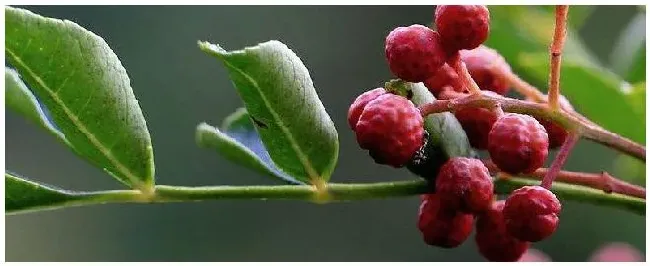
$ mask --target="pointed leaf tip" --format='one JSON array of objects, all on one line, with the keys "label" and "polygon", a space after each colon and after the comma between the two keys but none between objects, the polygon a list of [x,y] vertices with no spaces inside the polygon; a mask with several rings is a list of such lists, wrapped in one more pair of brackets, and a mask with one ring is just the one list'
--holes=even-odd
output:
[{"label": "pointed leaf tip", "polygon": [[203,51],[218,58],[228,70],[231,78],[239,93],[259,135],[275,165],[284,172],[302,182],[315,183],[329,180],[338,159],[338,134],[332,121],[319,98],[307,69],[297,55],[285,45],[277,41],[269,41],[252,47],[226,52],[219,46],[204,44],[200,46]]},{"label": "pointed leaf tip", "polygon": [[41,104],[50,111],[53,122],[64,136],[73,151],[96,166],[103,169],[120,181],[132,187],[148,190],[154,186],[154,166],[151,140],[144,117],[130,85],[130,79],[117,56],[102,38],[73,22],[44,17],[23,9],[9,7],[5,7],[5,21],[6,31],[5,52],[8,63],[17,70],[22,79]]}]

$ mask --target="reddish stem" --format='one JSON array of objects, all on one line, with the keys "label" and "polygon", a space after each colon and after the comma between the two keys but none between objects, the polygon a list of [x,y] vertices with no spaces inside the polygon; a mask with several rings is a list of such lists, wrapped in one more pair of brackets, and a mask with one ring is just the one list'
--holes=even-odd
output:
[{"label": "reddish stem", "polygon": [[[606,193],[617,193],[644,199],[646,198],[646,189],[642,187],[625,182],[612,176],[608,172],[594,173],[577,172],[567,171],[559,171],[557,174],[556,180],[562,182],[589,187],[602,190]],[[527,175],[541,180],[546,176],[549,171],[547,168],[539,168],[534,172]],[[484,160],[484,163],[492,174],[498,174],[501,172],[496,165],[490,160]]]},{"label": "reddish stem", "polygon": [[448,62],[452,68],[456,71],[459,76],[459,83],[472,94],[480,94],[480,89],[476,82],[474,81],[465,64],[461,59],[459,53],[454,54]]},{"label": "reddish stem", "polygon": [[526,98],[531,100],[535,102],[545,102],[546,98],[544,94],[537,89],[537,88],[530,84],[508,69],[506,68],[496,68],[495,66],[494,70],[499,71],[499,75],[505,79],[515,90],[521,94]]},{"label": "reddish stem", "polygon": [[[526,100],[541,103],[547,103],[548,99],[547,95],[543,94],[539,89],[523,80],[517,75],[515,73],[497,68],[494,70],[500,71],[499,74],[506,79],[511,86],[518,92],[524,96]],[[586,123],[592,124],[594,126],[598,126],[582,115],[571,109],[560,104],[560,106],[565,112],[569,113],[579,119]]]},{"label": "reddish stem", "polygon": [[447,87],[441,91],[438,95],[438,99],[441,100],[446,100],[460,98],[467,96],[469,95],[466,93],[459,92],[455,91],[452,87]]},{"label": "reddish stem", "polygon": [[632,141],[617,134],[608,131],[598,126],[590,126],[588,130],[584,130],[583,135],[587,138],[606,146],[617,150],[622,151],[635,157],[645,162],[646,156],[646,150],[645,146],[640,145]]},{"label": "reddish stem", "polygon": [[566,38],[566,24],[569,6],[565,5],[557,5],[555,12],[555,29],[553,39],[550,48],[550,66],[549,89],[549,103],[552,109],[557,110],[559,107],[560,74],[561,58],[562,52]]},{"label": "reddish stem", "polygon": [[553,162],[549,170],[542,180],[541,186],[549,190],[552,184],[552,183],[563,166],[568,158],[569,155],[575,145],[579,139],[579,135],[574,133],[568,135],[565,141],[562,145]]},{"label": "reddish stem", "polygon": [[571,133],[579,133],[584,137],[635,157],[645,162],[645,147],[619,135],[605,130],[593,123],[584,121],[562,110],[550,110],[546,104],[536,103],[486,94],[476,94],[449,100],[439,100],[420,106],[420,112],[424,116],[434,113],[453,111],[459,108],[470,107],[475,107],[492,108],[498,104],[505,112],[510,112],[527,114],[556,123]]},{"label": "reddish stem", "polygon": [[[581,121],[574,117],[566,114],[565,112],[558,111],[554,112],[550,110],[546,104],[531,102],[490,94],[474,94],[448,100],[437,100],[431,103],[425,104],[419,107],[423,116],[434,113],[453,111],[460,108],[469,107],[481,107],[490,109],[499,106],[505,111],[510,112],[527,114],[544,119],[555,122],[570,132],[575,132],[581,126]],[[453,96],[451,94],[444,96]]]}]

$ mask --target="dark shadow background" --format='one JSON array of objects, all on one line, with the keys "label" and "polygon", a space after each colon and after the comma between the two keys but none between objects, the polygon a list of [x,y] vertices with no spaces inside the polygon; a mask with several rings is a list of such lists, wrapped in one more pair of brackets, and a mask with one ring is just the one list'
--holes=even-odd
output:
[{"label": "dark shadow background", "polygon": [[[69,19],[103,37],[119,57],[130,75],[133,89],[143,111],[153,140],[158,184],[179,185],[230,185],[272,184],[276,182],[232,164],[211,151],[198,148],[194,142],[194,128],[201,120],[215,125],[242,104],[221,63],[199,51],[195,41],[204,40],[222,44],[226,49],[235,49],[272,39],[283,41],[298,54],[309,69],[320,97],[339,130],[341,149],[338,166],[332,178],[335,182],[353,182],[403,180],[414,177],[405,172],[377,165],[358,147],[346,123],[347,108],[353,99],[362,92],[380,85],[391,76],[384,61],[383,42],[387,33],[397,25],[430,24],[433,7],[409,6],[324,7],[314,6],[238,7],[234,6],[184,7],[40,6],[27,9],[46,16]],[[415,225],[419,201],[417,196],[405,199],[378,200],[324,205],[284,201],[228,201],[150,205],[108,205],[65,209],[6,217],[6,259],[12,261],[482,261],[471,238],[459,248],[450,250],[429,247],[423,243]],[[6,114],[6,165],[11,170],[31,178],[66,188],[80,190],[121,189],[120,185],[107,175],[78,158],[48,135],[10,111]],[[603,207],[565,202],[559,229],[550,239],[533,245],[558,261],[579,261],[587,259],[592,250],[606,242],[625,241],[645,251],[645,221],[643,216]],[[589,47],[605,62],[618,33],[635,11],[635,7],[609,7],[597,7],[580,33]],[[614,153],[600,146],[581,141],[566,167],[571,170],[616,172],[612,164]]]}]

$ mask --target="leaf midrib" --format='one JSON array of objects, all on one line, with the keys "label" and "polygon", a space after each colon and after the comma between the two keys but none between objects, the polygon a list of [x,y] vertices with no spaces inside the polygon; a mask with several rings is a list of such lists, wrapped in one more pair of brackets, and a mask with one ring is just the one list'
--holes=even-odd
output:
[{"label": "leaf midrib", "polygon": [[313,167],[293,136],[293,135],[284,124],[275,110],[271,107],[270,103],[262,91],[255,79],[250,76],[240,69],[232,64],[231,64],[225,57],[223,61],[227,66],[236,71],[246,78],[248,81],[252,83],[254,88],[256,89],[262,100],[264,104],[267,108],[282,131],[285,135],[296,155],[303,166],[313,184],[317,183],[321,177]]},{"label": "leaf midrib", "polygon": [[119,172],[125,176],[131,183],[135,187],[139,189],[143,189],[143,185],[139,178],[134,174],[115,157],[113,155],[110,149],[102,145],[102,144],[86,127],[79,119],[65,104],[51,88],[28,66],[9,48],[5,46],[5,51],[14,59],[17,64],[21,65],[24,70],[44,89],[61,108],[66,116],[89,141],[96,148],[117,168]]}]

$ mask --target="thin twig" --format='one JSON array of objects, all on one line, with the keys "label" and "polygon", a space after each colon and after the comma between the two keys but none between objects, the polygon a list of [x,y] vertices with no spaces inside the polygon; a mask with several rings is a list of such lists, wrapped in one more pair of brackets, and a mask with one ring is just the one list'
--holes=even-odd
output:
[{"label": "thin twig", "polygon": [[586,138],[630,155],[645,162],[646,154],[645,147],[617,134],[608,131],[591,123],[588,123],[562,110],[552,110],[545,104],[530,102],[521,100],[486,94],[479,94],[448,100],[437,100],[431,103],[420,106],[420,112],[424,116],[434,113],[453,111],[459,108],[470,107],[476,107],[491,108],[498,104],[506,112],[522,113],[531,115],[538,118],[547,120],[555,123],[571,133],[578,133]]},{"label": "thin twig", "polygon": [[568,158],[570,153],[579,139],[579,135],[575,133],[568,135],[568,136],[562,145],[559,151],[553,161],[549,170],[542,180],[541,186],[547,189],[551,187],[552,183],[563,166]]},{"label": "thin twig", "polygon": [[[536,87],[522,79],[517,75],[511,71],[508,71],[500,69],[494,69],[500,71],[499,75],[505,78],[508,82],[514,89],[525,97],[525,100],[527,100],[539,103],[548,103],[548,97],[543,93]],[[565,112],[569,113],[579,119],[586,123],[590,123],[594,126],[599,126],[594,123],[579,113],[573,110],[571,106],[565,106],[561,104],[559,105]]]},{"label": "thin twig", "polygon": [[480,94],[481,90],[475,81],[474,81],[465,64],[461,59],[458,53],[452,57],[448,62],[452,68],[456,71],[459,77],[459,83],[465,88],[472,94]]},{"label": "thin twig", "polygon": [[555,29],[553,39],[550,48],[550,66],[549,89],[549,103],[551,108],[555,110],[559,109],[560,81],[560,77],[561,57],[566,37],[566,24],[568,12],[568,5],[557,5],[555,13]]},{"label": "thin twig", "polygon": [[[640,186],[634,185],[612,176],[608,172],[595,173],[591,173],[567,171],[562,170],[557,173],[556,181],[589,187],[601,190],[607,193],[614,193],[627,195],[643,199],[646,199],[646,189]],[[546,176],[549,171],[549,168],[540,168],[526,176],[541,180]],[[487,159],[482,161],[492,174],[501,176],[500,171],[491,160]]]},{"label": "thin twig", "polygon": [[438,99],[442,100],[446,100],[460,98],[467,96],[469,95],[467,93],[459,92],[455,91],[454,89],[450,87],[445,87],[438,95]]}]

